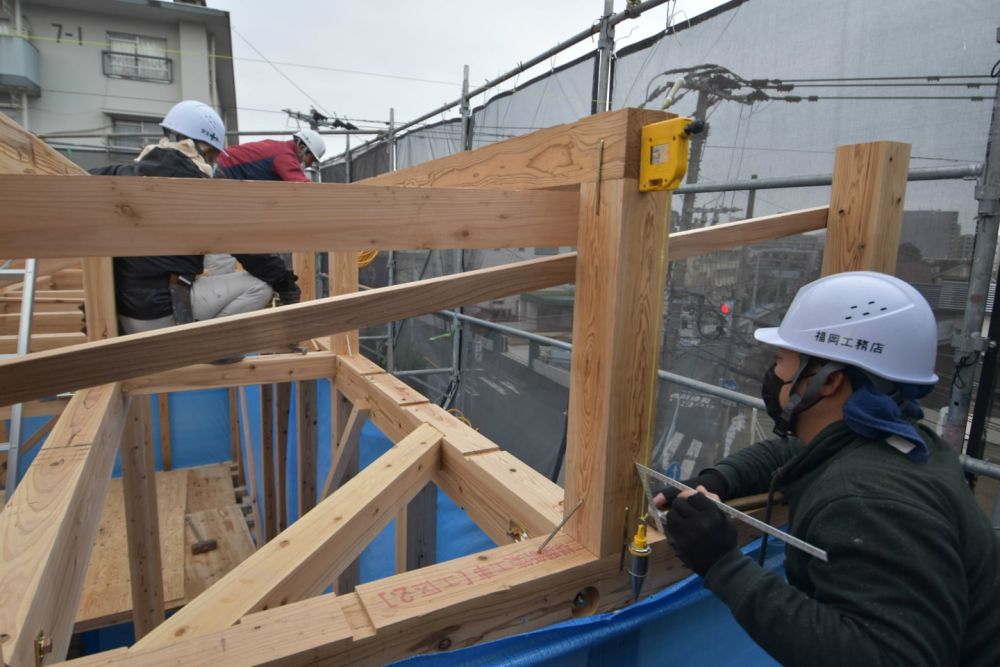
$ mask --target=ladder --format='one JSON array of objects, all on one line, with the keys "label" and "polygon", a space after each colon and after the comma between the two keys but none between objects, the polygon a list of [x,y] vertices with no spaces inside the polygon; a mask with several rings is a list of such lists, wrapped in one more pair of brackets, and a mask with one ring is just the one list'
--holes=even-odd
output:
[{"label": "ladder", "polygon": [[[12,355],[0,355],[0,358],[26,355],[29,350],[32,320],[34,307],[35,277],[37,263],[36,259],[25,259],[24,268],[16,269],[7,268],[12,262],[9,260],[0,264],[0,279],[21,278],[23,286],[16,352]],[[23,404],[18,403],[11,406],[11,411],[8,443],[0,443],[0,452],[7,451],[7,469],[4,504],[8,501],[18,482],[19,457],[23,426]]]}]

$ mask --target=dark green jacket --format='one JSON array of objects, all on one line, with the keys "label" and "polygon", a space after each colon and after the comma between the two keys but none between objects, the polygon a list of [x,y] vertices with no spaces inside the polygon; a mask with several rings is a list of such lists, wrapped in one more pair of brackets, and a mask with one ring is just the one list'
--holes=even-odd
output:
[{"label": "dark green jacket", "polygon": [[835,666],[913,665],[1000,665],[1000,542],[968,489],[956,456],[931,431],[923,431],[930,448],[930,462],[917,464],[883,441],[865,441],[840,422],[828,426],[807,447],[798,441],[764,440],[713,466],[728,480],[730,498],[767,491],[773,473],[780,469],[776,483],[789,503],[790,533],[829,552],[827,564],[796,549],[787,548],[785,564],[788,583],[734,549],[708,571],[704,582],[731,610],[737,620],[763,649],[785,665]]}]

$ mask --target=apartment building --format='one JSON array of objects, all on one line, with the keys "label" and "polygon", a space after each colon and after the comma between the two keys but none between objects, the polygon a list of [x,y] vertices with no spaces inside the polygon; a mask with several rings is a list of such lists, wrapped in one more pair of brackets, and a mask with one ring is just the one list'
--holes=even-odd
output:
[{"label": "apartment building", "polygon": [[133,157],[137,149],[154,138],[137,135],[160,135],[159,120],[171,106],[182,99],[197,99],[212,104],[222,115],[230,131],[238,130],[229,12],[206,8],[204,0],[171,1],[143,0],[0,0],[0,110],[38,135],[82,166],[89,167]]}]

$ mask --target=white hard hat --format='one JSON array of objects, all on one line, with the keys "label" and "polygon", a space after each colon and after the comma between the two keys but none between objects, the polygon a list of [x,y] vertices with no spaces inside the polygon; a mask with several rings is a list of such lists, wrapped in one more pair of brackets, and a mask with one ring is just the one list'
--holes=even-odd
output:
[{"label": "white hard hat", "polygon": [[830,275],[803,286],[797,293],[779,327],[757,329],[754,334],[758,341],[820,358],[840,362],[869,371],[874,375],[891,381],[912,384],[933,384],[939,379],[934,370],[937,347],[937,324],[929,304],[917,290],[907,283],[890,275],[874,272],[858,271]]},{"label": "white hard hat", "polygon": [[225,126],[217,112],[210,105],[194,100],[185,100],[174,105],[168,112],[160,124],[164,128],[170,130],[193,140],[204,142],[221,151],[225,148]]},{"label": "white hard hat", "polygon": [[313,155],[317,162],[322,158],[326,150],[325,143],[320,134],[312,129],[301,129],[293,135],[296,139],[300,140]]}]

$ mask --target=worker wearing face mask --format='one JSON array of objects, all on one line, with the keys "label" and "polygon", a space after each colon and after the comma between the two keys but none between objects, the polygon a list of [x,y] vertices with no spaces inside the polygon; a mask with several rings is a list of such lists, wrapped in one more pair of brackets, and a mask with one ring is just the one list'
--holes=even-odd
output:
[{"label": "worker wearing face mask", "polygon": [[[956,454],[933,432],[916,421],[923,416],[917,401],[934,387],[938,328],[929,305],[912,286],[891,276],[872,272],[849,272],[823,278],[801,288],[778,328],[757,329],[754,337],[775,349],[775,363],[765,374],[761,392],[778,437],[755,444],[723,460],[686,482],[699,492],[661,493],[654,498],[660,507],[670,507],[666,531],[679,556],[730,609],[738,622],[763,649],[784,665],[999,665],[1000,651],[1000,542],[969,490]],[[705,495],[723,499],[766,492],[782,491],[789,507],[789,533],[827,552],[828,563],[789,547],[785,553],[785,578],[763,568],[737,548],[735,526]]]}]

